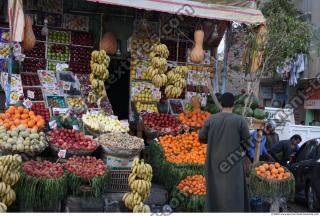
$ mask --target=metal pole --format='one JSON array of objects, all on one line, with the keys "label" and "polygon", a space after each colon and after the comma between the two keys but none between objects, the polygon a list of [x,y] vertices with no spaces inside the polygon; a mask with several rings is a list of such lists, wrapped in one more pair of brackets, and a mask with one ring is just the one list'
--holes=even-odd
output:
[{"label": "metal pole", "polygon": [[222,81],[221,92],[222,94],[225,93],[226,86],[227,82],[227,78],[228,62],[228,54],[230,43],[231,23],[227,28],[225,36],[226,36],[225,41],[224,59],[224,62],[222,76]]}]

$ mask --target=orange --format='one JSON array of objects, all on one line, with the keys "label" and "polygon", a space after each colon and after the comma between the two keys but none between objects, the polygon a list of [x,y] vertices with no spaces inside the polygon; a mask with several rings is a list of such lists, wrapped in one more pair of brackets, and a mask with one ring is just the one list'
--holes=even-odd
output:
[{"label": "orange", "polygon": [[23,120],[30,118],[29,117],[29,115],[27,114],[22,114],[20,118]]},{"label": "orange", "polygon": [[32,116],[35,116],[35,113],[32,111],[30,111],[29,114],[30,118]]},{"label": "orange", "polygon": [[6,112],[10,114],[15,114],[15,109],[8,109]]},{"label": "orange", "polygon": [[38,128],[42,128],[44,126],[44,122],[40,121],[38,121],[36,125]]},{"label": "orange", "polygon": [[11,117],[11,116],[9,113],[5,113],[5,119],[10,119]]},{"label": "orange", "polygon": [[3,119],[3,121],[6,117],[4,113],[0,113],[0,119]]},{"label": "orange", "polygon": [[15,119],[14,122],[14,123],[17,127],[21,122],[19,119]]},{"label": "orange", "polygon": [[277,162],[274,164],[276,168],[278,168],[282,166]]},{"label": "orange", "polygon": [[10,123],[4,123],[4,125],[6,129],[10,129],[11,125]]},{"label": "orange", "polygon": [[263,166],[260,166],[259,169],[261,173],[264,173],[266,170],[267,169]]},{"label": "orange", "polygon": [[271,171],[272,174],[278,174],[278,170],[275,168],[274,167]]},{"label": "orange", "polygon": [[23,113],[24,109],[24,107],[22,106],[20,106],[16,109],[19,110],[20,113]]},{"label": "orange", "polygon": [[285,172],[284,168],[280,167],[278,169],[279,174],[280,173],[284,173]]},{"label": "orange", "polygon": [[266,163],[262,164],[262,166],[267,170],[269,167],[270,166]]},{"label": "orange", "polygon": [[28,124],[28,128],[32,128],[35,124],[35,121],[34,120],[30,120],[27,124]]},{"label": "orange", "polygon": [[15,125],[11,125],[10,129],[13,129],[17,127]]},{"label": "orange", "polygon": [[20,116],[20,112],[17,108],[15,111],[15,114],[19,114]]},{"label": "orange", "polygon": [[23,110],[23,114],[29,114],[29,110],[25,109]]},{"label": "orange", "polygon": [[20,119],[21,115],[17,113],[15,114],[14,114],[13,118],[16,119]]}]

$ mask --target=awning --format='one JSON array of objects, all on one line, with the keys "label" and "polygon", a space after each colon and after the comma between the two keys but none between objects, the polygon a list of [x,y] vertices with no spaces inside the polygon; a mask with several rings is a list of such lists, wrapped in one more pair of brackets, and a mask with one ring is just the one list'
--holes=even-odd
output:
[{"label": "awning", "polygon": [[[135,8],[139,9],[150,10],[168,13],[173,14],[177,14],[195,17],[220,20],[233,21],[242,23],[253,24],[257,24],[264,23],[265,19],[261,11],[256,9],[241,7],[230,6],[233,1],[235,6],[237,2],[249,2],[247,1],[240,0],[227,1],[215,0],[211,0],[211,2],[215,2],[219,4],[213,4],[204,2],[200,2],[195,0],[88,0],[86,1],[96,2],[113,5],[123,6]],[[223,5],[219,3],[226,2],[229,4]]]},{"label": "awning", "polygon": [[320,89],[316,90],[314,90],[310,95],[308,98],[306,98],[304,105],[305,109],[320,109]]}]

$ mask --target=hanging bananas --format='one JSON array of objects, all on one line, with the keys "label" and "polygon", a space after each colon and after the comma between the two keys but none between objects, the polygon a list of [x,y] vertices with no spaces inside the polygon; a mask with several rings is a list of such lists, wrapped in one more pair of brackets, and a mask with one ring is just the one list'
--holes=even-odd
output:
[{"label": "hanging bananas", "polygon": [[110,58],[103,49],[99,51],[96,50],[91,53],[91,62],[90,60],[91,73],[89,78],[92,86],[92,90],[89,94],[87,99],[89,103],[94,103],[96,102],[98,98],[106,96],[106,92],[105,88],[104,83],[109,77],[109,73],[108,69],[110,61]]},{"label": "hanging bananas", "polygon": [[0,159],[0,180],[1,178],[0,185],[0,212],[6,212],[7,210],[7,206],[11,205],[15,200],[16,199],[16,195],[14,191],[11,187],[12,186],[17,183],[20,177],[20,175],[19,171],[21,168],[22,159],[20,155],[16,154],[17,155],[11,155],[1,156]]},{"label": "hanging bananas", "polygon": [[[150,211],[150,209],[147,205],[143,205],[143,203],[149,196],[151,192],[152,169],[152,168],[149,164],[145,164],[143,160],[139,162],[139,159],[135,159],[132,164],[131,169],[131,173],[128,178],[128,182],[130,189],[131,187],[132,192],[126,193],[123,197],[123,203],[124,201],[126,207],[132,210],[133,209],[135,208],[135,211],[140,212]],[[144,209],[145,211],[142,210]]]}]

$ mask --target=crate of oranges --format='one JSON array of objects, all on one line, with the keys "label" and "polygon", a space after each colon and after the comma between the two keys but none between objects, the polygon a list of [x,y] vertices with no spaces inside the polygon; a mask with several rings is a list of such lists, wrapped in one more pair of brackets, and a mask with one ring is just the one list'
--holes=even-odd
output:
[{"label": "crate of oranges", "polygon": [[295,182],[294,177],[290,171],[286,167],[282,166],[278,163],[264,162],[259,162],[253,165],[254,168],[251,173],[249,186],[251,194],[269,199],[283,197],[288,198],[292,198],[294,194]]},{"label": "crate of oranges", "polygon": [[[198,212],[202,212],[204,211],[204,207],[206,191],[205,177],[202,175],[189,175],[191,176],[187,176],[180,181],[176,187],[176,188],[177,189],[172,192],[172,198],[170,201],[170,205],[173,209],[177,211]],[[182,198],[184,199],[183,203],[180,203],[181,199]]]}]

